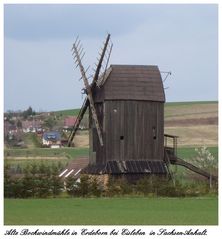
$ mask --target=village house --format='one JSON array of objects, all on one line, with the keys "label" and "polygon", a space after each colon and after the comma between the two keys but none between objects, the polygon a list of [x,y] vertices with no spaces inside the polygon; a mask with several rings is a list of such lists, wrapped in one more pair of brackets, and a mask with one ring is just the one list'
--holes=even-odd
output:
[{"label": "village house", "polygon": [[75,116],[69,116],[64,119],[64,123],[63,130],[66,132],[72,129],[77,119],[77,117]]},{"label": "village house", "polygon": [[22,121],[22,129],[24,133],[28,133],[31,132],[35,133],[41,131],[42,131],[42,121],[40,120],[24,120],[26,121]]},{"label": "village house", "polygon": [[4,121],[4,137],[10,136],[8,137],[10,138],[14,137],[12,136],[15,135],[18,131],[18,130],[16,126],[11,124],[10,122],[6,121]]},{"label": "village house", "polygon": [[51,131],[49,132],[44,132],[43,135],[42,140],[42,144],[43,146],[53,148],[57,148],[61,147],[61,134],[57,131]]}]

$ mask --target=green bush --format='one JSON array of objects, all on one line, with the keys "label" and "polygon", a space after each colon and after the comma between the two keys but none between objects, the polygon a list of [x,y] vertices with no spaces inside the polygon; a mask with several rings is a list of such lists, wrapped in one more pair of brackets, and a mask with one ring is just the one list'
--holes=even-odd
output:
[{"label": "green bush", "polygon": [[69,195],[75,197],[88,197],[92,196],[95,197],[99,197],[102,195],[103,189],[100,184],[96,178],[97,177],[90,177],[87,175],[82,175],[79,180],[74,179],[76,178],[68,177],[66,180],[66,190],[68,194]]},{"label": "green bush", "polygon": [[[106,196],[111,197],[128,195],[135,196],[133,195],[174,197],[189,197],[209,195],[218,195],[218,187],[217,183],[212,184],[210,189],[209,184],[206,180],[200,180],[186,181],[186,183],[181,183],[181,180],[176,180],[174,183],[166,178],[152,175],[143,177],[133,183],[127,181],[127,178],[123,176],[114,177],[110,176],[108,183],[104,190],[103,186],[96,176],[92,177],[88,175],[82,175],[77,182],[75,178],[69,177],[67,178],[65,184],[67,195],[74,197],[95,197]],[[57,197],[61,194],[64,189],[63,183],[60,177],[58,176],[61,169],[61,164],[52,164],[52,166],[46,165],[42,162],[41,164],[28,164],[23,168],[17,167],[14,164],[13,170],[10,165],[5,165],[4,172],[4,197],[9,198],[45,198],[50,196]],[[18,172],[21,174],[13,174]]]},{"label": "green bush", "polygon": [[62,191],[63,187],[63,183],[59,177],[59,165],[52,165],[52,167],[47,166],[42,163],[39,165],[33,163],[31,164],[27,164],[25,168],[21,169],[22,173],[16,176],[14,174],[10,174],[11,170],[9,165],[5,166],[4,175],[4,196],[10,198],[10,197],[21,198],[19,197],[26,198],[38,198],[47,197],[51,195],[54,197],[58,196]]},{"label": "green bush", "polygon": [[77,184],[76,179],[72,177],[68,177],[65,182],[66,192],[67,190],[68,195],[73,196],[71,197],[77,196],[78,192],[77,188]]},{"label": "green bush", "polygon": [[90,194],[93,196],[100,197],[102,193],[102,188],[99,183],[97,179],[95,177],[91,180],[90,187]]}]

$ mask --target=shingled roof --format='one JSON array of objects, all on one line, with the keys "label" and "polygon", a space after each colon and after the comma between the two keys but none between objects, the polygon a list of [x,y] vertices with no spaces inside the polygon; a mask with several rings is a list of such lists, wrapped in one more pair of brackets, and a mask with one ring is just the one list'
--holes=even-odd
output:
[{"label": "shingled roof", "polygon": [[130,173],[136,174],[134,173],[141,174],[166,174],[167,172],[167,168],[164,162],[159,160],[128,160],[126,161],[109,161],[104,165],[89,165],[82,171],[83,173],[98,174],[132,174]]},{"label": "shingled roof", "polygon": [[149,65],[111,65],[106,72],[105,76],[100,78],[98,82],[99,88],[94,89],[94,94],[95,102],[106,100],[145,100],[150,101],[165,102],[165,97],[163,85],[161,75],[158,66]]}]

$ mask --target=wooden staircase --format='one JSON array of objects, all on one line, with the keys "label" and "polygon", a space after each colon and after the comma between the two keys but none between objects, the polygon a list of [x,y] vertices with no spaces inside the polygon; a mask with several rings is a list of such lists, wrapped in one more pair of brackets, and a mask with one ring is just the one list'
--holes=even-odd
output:
[{"label": "wooden staircase", "polygon": [[[182,166],[196,173],[205,177],[210,180],[211,179],[215,181],[219,180],[218,179],[218,177],[211,174],[197,167],[190,163],[189,163],[182,159],[177,157],[177,136],[167,135],[165,135],[165,140],[164,155],[164,160],[168,166],[169,164]],[[166,138],[171,138],[173,141],[173,146],[171,147],[170,148],[167,144],[167,140]],[[173,177],[173,176],[172,172],[168,171],[172,179]]]},{"label": "wooden staircase", "polygon": [[193,165],[192,164],[185,161],[184,160],[177,157],[176,160],[171,161],[171,164],[178,165],[185,167],[190,170],[205,177],[209,179],[211,178],[212,180],[217,181],[218,179],[218,177],[213,175],[211,175],[207,172]]}]

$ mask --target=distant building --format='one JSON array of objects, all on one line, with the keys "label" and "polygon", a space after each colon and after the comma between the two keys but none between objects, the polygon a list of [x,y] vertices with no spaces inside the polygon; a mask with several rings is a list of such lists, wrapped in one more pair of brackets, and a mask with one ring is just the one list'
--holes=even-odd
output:
[{"label": "distant building", "polygon": [[43,133],[42,142],[43,146],[51,147],[52,148],[56,148],[61,146],[61,134],[59,132],[55,131],[50,131],[52,132],[45,132]]},{"label": "distant building", "polygon": [[40,130],[41,128],[42,130],[41,126],[42,122],[41,120],[24,120],[26,121],[22,121],[22,129],[24,133],[34,132],[34,133]]},{"label": "distant building", "polygon": [[69,116],[64,119],[64,124],[63,129],[67,131],[71,129],[72,129],[72,128],[74,125],[77,119],[77,117],[75,116]]},{"label": "distant building", "polygon": [[9,131],[9,129],[11,125],[6,119],[4,122],[4,134],[5,136],[8,135]]},{"label": "distant building", "polygon": [[11,124],[10,122],[6,121],[4,121],[4,137],[10,136],[9,137],[9,139],[13,139],[12,138],[16,133],[17,135],[18,130],[16,126]]}]

